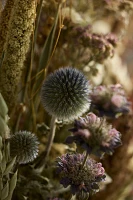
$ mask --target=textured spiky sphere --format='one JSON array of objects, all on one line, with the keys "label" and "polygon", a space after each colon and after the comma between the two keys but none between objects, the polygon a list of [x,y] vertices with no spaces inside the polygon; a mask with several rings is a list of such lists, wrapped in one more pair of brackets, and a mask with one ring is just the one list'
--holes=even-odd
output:
[{"label": "textured spiky sphere", "polygon": [[90,103],[89,96],[91,89],[90,91],[90,86],[89,82],[82,73],[78,70],[70,67],[65,67],[67,68],[61,68],[48,76],[44,82],[42,86],[41,93],[41,97],[42,103],[44,107],[49,114],[54,116],[61,120],[72,120],[80,116],[89,109]]},{"label": "textured spiky sphere", "polygon": [[30,132],[26,131],[20,131],[16,133],[10,138],[10,149],[11,157],[15,157],[16,155],[17,162],[20,164],[25,164],[32,161],[37,157],[38,153],[38,144],[39,144],[38,140],[36,136]]}]

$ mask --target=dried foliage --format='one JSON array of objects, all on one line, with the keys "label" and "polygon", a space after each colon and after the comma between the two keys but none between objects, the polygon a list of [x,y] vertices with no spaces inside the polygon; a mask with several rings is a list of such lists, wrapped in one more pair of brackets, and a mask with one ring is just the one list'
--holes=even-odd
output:
[{"label": "dried foliage", "polygon": [[80,1],[64,0],[2,0],[0,3],[0,199],[5,200],[94,200],[100,199],[109,200],[123,200],[132,199],[133,158],[132,160],[133,150],[132,146],[133,142],[133,127],[132,123],[133,119],[132,72],[130,77],[127,69],[128,65],[132,68],[132,34],[133,4],[132,0],[93,0],[89,1],[85,0]]}]

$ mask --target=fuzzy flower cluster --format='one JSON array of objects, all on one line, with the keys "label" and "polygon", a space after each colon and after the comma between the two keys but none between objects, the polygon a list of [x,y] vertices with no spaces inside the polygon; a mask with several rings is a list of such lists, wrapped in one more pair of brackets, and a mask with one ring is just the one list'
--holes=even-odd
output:
[{"label": "fuzzy flower cluster", "polygon": [[126,97],[125,93],[121,85],[119,84],[115,84],[117,85],[100,86],[96,86],[92,91],[91,96],[92,103],[91,106],[92,110],[96,110],[99,112],[99,116],[104,116],[114,117],[118,115],[116,114],[128,113],[130,109],[130,104]]},{"label": "fuzzy flower cluster", "polygon": [[65,154],[58,158],[57,163],[57,173],[59,173],[61,179],[60,182],[66,189],[67,185],[71,187],[71,191],[73,195],[77,195],[83,192],[86,193],[93,194],[99,191],[99,183],[105,179],[105,171],[101,163],[97,163],[97,162],[89,158],[88,157],[84,165],[83,164],[85,157],[85,155],[83,154]]},{"label": "fuzzy flower cluster", "polygon": [[86,150],[89,154],[94,154],[97,156],[101,157],[106,153],[110,155],[114,152],[114,149],[121,145],[121,136],[119,132],[114,128],[112,128],[112,126],[108,124],[104,118],[100,118],[95,115],[96,114],[90,113],[85,117],[87,118],[80,118],[80,120],[76,120],[74,126],[75,127],[69,130],[73,133],[73,136],[68,136],[65,143],[70,144],[74,142],[82,148]]},{"label": "fuzzy flower cluster", "polygon": [[111,34],[105,34],[107,35],[92,33],[90,26],[86,26],[88,27],[78,27],[75,29],[75,33],[77,40],[78,38],[78,43],[82,44],[85,47],[91,48],[90,49],[92,53],[94,57],[95,55],[95,60],[99,62],[100,62],[109,57],[112,57],[114,54],[114,48],[117,44],[117,39],[115,35]]}]

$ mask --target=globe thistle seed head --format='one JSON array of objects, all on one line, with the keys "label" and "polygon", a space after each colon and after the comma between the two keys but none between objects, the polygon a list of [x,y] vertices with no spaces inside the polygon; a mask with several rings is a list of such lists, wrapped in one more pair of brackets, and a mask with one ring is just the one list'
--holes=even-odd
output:
[{"label": "globe thistle seed head", "polygon": [[114,149],[121,145],[121,136],[119,132],[114,128],[112,128],[112,126],[108,124],[104,118],[100,118],[95,115],[96,114],[90,113],[85,117],[87,118],[80,118],[80,120],[76,120],[74,124],[74,128],[70,129],[70,130],[73,134],[73,136],[68,136],[66,140],[66,143],[70,144],[73,142],[74,142],[82,148],[86,150],[89,154],[92,153],[96,155],[97,156],[103,156],[105,152],[106,153],[111,155],[114,151]]},{"label": "globe thistle seed head", "polygon": [[72,194],[75,195],[75,194],[86,193],[92,194],[97,192],[99,188],[99,182],[103,181],[105,178],[105,173],[104,168],[103,168],[101,163],[95,163],[97,162],[91,159],[92,158],[87,158],[86,162],[85,163],[83,167],[82,165],[86,155],[83,154],[65,154],[58,158],[57,163],[57,173],[59,173],[61,178],[60,183],[65,187],[69,186],[70,184]]},{"label": "globe thistle seed head", "polygon": [[61,68],[48,76],[44,82],[42,86],[41,93],[41,100],[44,107],[49,114],[54,116],[61,120],[72,120],[80,116],[89,109],[90,105],[89,95],[91,90],[90,89],[90,85],[88,81],[82,73],[76,69],[69,67],[65,67],[67,68]]},{"label": "globe thistle seed head", "polygon": [[11,157],[15,157],[16,155],[17,162],[20,164],[25,164],[29,162],[31,162],[37,157],[38,153],[38,144],[39,144],[38,140],[36,136],[30,132],[26,131],[20,131],[11,136],[10,141],[10,149]]},{"label": "globe thistle seed head", "polygon": [[99,114],[99,116],[103,116],[104,115],[110,117],[115,117],[119,115],[119,114],[128,113],[130,110],[130,103],[127,99],[124,91],[121,85],[119,84],[115,84],[117,85],[101,86],[97,86],[92,90],[91,97],[92,102],[91,107],[91,109],[97,110]]}]

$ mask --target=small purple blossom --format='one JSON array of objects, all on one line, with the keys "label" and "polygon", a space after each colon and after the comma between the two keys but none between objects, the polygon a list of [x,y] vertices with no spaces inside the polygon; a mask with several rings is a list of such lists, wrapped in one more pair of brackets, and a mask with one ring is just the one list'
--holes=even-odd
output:
[{"label": "small purple blossom", "polygon": [[83,154],[65,154],[58,158],[57,163],[57,173],[59,173],[61,178],[60,182],[65,188],[69,186],[70,184],[71,190],[71,191],[73,195],[82,193],[82,192],[91,194],[96,193],[99,189],[99,182],[104,181],[105,177],[105,171],[101,163],[98,163],[90,158],[87,158],[86,162],[85,163],[83,167],[83,162],[85,158],[85,155]]},{"label": "small purple blossom", "polygon": [[98,115],[101,116],[115,117],[119,115],[118,114],[128,113],[130,110],[130,103],[127,99],[124,91],[121,85],[119,84],[115,84],[117,85],[101,86],[97,86],[92,90],[91,97],[92,102],[91,109],[94,110],[98,111]]},{"label": "small purple blossom", "polygon": [[73,136],[68,136],[66,140],[66,143],[70,144],[73,142],[74,142],[82,148],[86,150],[89,154],[91,153],[101,157],[102,156],[106,153],[110,155],[114,152],[114,149],[121,145],[121,141],[120,137],[121,137],[120,133],[114,128],[112,128],[112,126],[108,124],[104,118],[100,118],[95,115],[96,114],[90,113],[85,117],[87,118],[80,118],[80,120],[76,120],[74,124],[74,128],[70,129],[70,130],[73,134]]}]

